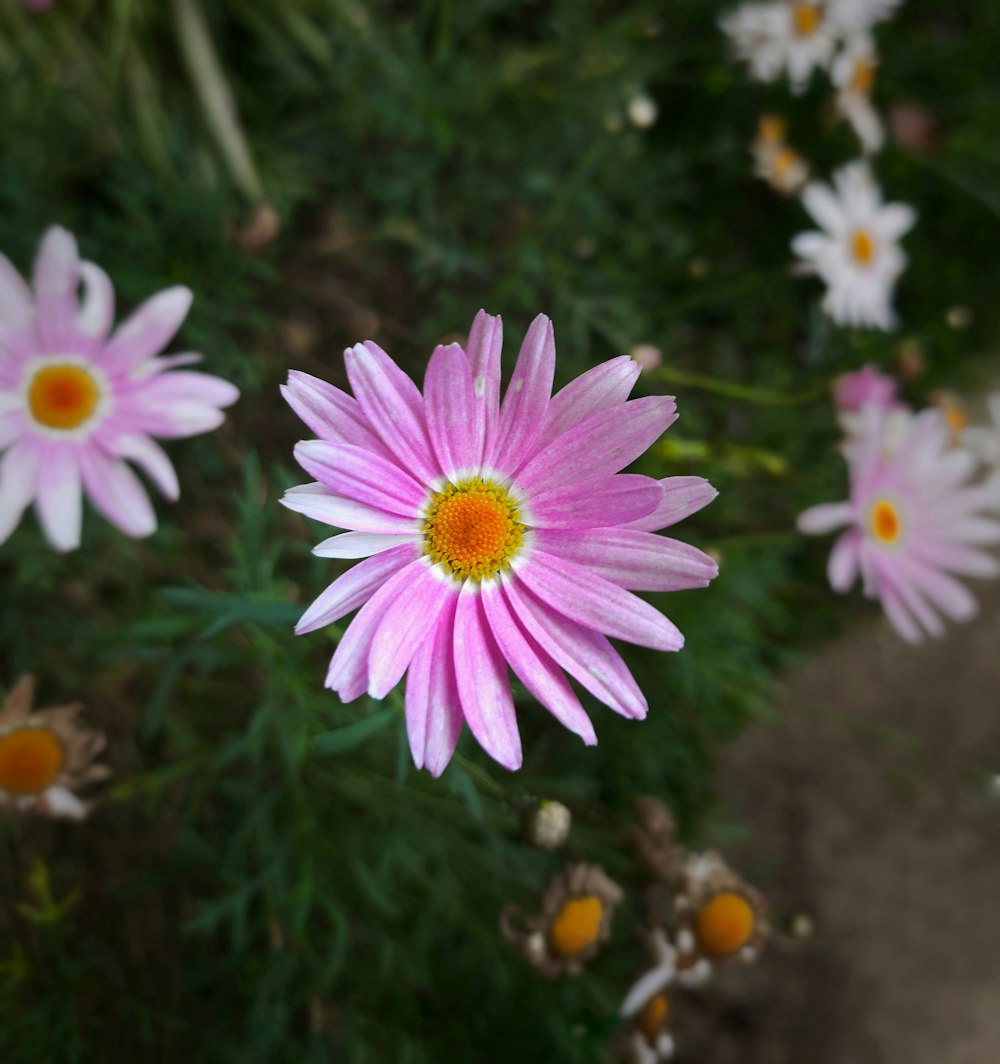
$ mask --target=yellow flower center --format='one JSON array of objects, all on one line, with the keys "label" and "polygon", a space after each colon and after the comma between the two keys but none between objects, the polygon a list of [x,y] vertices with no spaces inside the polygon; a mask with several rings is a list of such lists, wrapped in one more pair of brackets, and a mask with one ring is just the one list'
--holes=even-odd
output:
[{"label": "yellow flower center", "polygon": [[593,895],[570,898],[563,906],[550,926],[548,938],[551,951],[560,957],[572,957],[581,953],[596,942],[600,932],[604,909],[601,899]]},{"label": "yellow flower center", "polygon": [[943,409],[944,416],[952,432],[952,444],[957,445],[960,441],[961,434],[968,425],[968,419],[963,409],[954,403],[947,403]]},{"label": "yellow flower center", "polygon": [[854,91],[861,94],[870,94],[874,83],[875,69],[874,63],[868,58],[861,58],[856,61],[850,84],[850,88]]},{"label": "yellow flower center", "polygon": [[659,993],[650,1000],[637,1017],[637,1026],[651,1043],[655,1042],[667,1027],[670,1017],[670,1004],[666,993]]},{"label": "yellow flower center", "polygon": [[28,389],[28,400],[31,412],[36,421],[50,428],[66,430],[75,429],[88,420],[96,409],[99,398],[99,390],[93,377],[82,367],[69,363],[44,366],[34,374]]},{"label": "yellow flower center", "polygon": [[784,140],[786,125],[782,118],[772,115],[765,115],[760,118],[759,125],[759,138],[765,142],[774,145],[780,144]]},{"label": "yellow flower center", "polygon": [[774,170],[777,178],[781,179],[788,175],[788,172],[799,162],[799,156],[792,148],[785,147],[775,156],[774,163]]},{"label": "yellow flower center", "polygon": [[517,504],[503,487],[479,478],[473,478],[457,486],[449,485],[432,497],[424,523],[425,551],[434,563],[442,563],[447,571],[459,579],[476,579],[490,578],[507,566],[522,545],[524,526],[520,523]]},{"label": "yellow flower center", "polygon": [[818,29],[821,19],[820,10],[812,4],[804,2],[795,2],[793,6],[793,22],[796,33],[800,36],[806,37],[811,35]]},{"label": "yellow flower center", "polygon": [[40,793],[53,784],[61,772],[64,761],[64,749],[61,741],[52,731],[43,728],[27,727],[15,730],[0,738],[0,789],[14,795],[23,796]]},{"label": "yellow flower center", "polygon": [[703,952],[716,957],[728,955],[744,947],[753,935],[755,916],[752,906],[742,894],[730,891],[718,894],[700,908],[696,920],[696,934]]},{"label": "yellow flower center", "polygon": [[884,544],[891,545],[897,541],[901,533],[902,523],[897,509],[890,501],[882,499],[877,501],[871,509],[870,518],[870,530],[875,539]]},{"label": "yellow flower center", "polygon": [[875,249],[873,240],[868,232],[862,229],[859,229],[854,232],[852,239],[852,251],[855,258],[861,265],[866,265],[870,264],[874,256]]}]

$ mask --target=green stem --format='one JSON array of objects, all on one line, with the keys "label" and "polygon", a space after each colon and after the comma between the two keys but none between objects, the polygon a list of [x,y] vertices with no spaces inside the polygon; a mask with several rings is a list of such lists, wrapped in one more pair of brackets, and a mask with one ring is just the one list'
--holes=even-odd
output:
[{"label": "green stem", "polygon": [[762,405],[799,405],[815,401],[823,397],[829,387],[825,382],[806,391],[794,394],[785,393],[752,387],[670,367],[662,367],[655,372],[658,378],[668,383],[708,391],[725,398]]}]

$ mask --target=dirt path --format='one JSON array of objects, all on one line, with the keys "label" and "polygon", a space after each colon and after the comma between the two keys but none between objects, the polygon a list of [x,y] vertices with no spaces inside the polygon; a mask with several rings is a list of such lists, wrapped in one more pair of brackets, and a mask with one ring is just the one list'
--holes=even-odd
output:
[{"label": "dirt path", "polygon": [[724,847],[770,892],[778,924],[788,928],[795,913],[809,914],[815,929],[811,938],[779,941],[760,968],[723,982],[727,1000],[721,1045],[713,1038],[710,1055],[690,1060],[748,1064],[996,1064],[1000,1059],[1000,780],[991,788],[991,773],[1000,773],[1000,591],[992,587],[977,622],[932,645],[909,649],[880,621],[854,632],[786,682],[776,723],[755,726],[731,749],[719,774],[719,788],[735,822],[747,826],[749,837]]}]

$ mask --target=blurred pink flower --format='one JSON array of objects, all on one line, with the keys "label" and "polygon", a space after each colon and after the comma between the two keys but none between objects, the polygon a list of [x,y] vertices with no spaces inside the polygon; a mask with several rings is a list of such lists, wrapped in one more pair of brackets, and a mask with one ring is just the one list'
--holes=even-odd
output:
[{"label": "blurred pink flower", "polygon": [[860,412],[860,433],[847,454],[850,484],[849,500],[812,507],[799,517],[798,528],[807,534],[822,534],[847,526],[833,547],[828,566],[829,582],[837,592],[846,592],[861,573],[866,596],[880,600],[893,627],[908,642],[919,642],[925,633],[939,638],[945,631],[941,615],[956,621],[967,621],[977,613],[976,599],[954,576],[994,577],[1000,573],[1000,563],[980,548],[1000,542],[1000,522],[988,516],[989,494],[983,486],[968,483],[976,462],[967,451],[952,447],[952,431],[938,410],[926,410],[906,422],[904,439],[893,448],[886,448],[884,439],[892,416],[870,404]]},{"label": "blurred pink flower", "polygon": [[54,5],[55,0],[24,0],[24,5],[29,11],[37,13],[47,10]]},{"label": "blurred pink flower", "polygon": [[899,383],[894,377],[881,373],[873,364],[867,364],[859,370],[838,376],[834,381],[833,390],[834,403],[838,409],[853,412],[860,411],[863,406],[869,403],[886,410],[902,406],[897,397]]},{"label": "blurred pink flower", "polygon": [[167,372],[201,358],[192,353],[156,358],[186,317],[192,297],[187,287],[165,289],[138,308],[113,334],[114,294],[110,278],[95,264],[80,260],[74,236],[57,226],[46,233],[36,259],[32,291],[5,257],[0,254],[0,452],[0,543],[4,542],[19,523],[24,510],[34,500],[44,534],[55,549],[68,552],[80,544],[83,490],[103,516],[129,536],[144,537],[156,529],[156,517],[146,491],[126,461],[136,463],[170,501],[178,498],[179,488],[174,467],[152,437],[184,437],[212,430],[225,419],[220,410],[237,400],[238,389],[221,379],[198,372]]},{"label": "blurred pink flower", "polygon": [[588,371],[551,398],[556,358],[552,324],[540,314],[528,330],[502,404],[500,398],[501,319],[479,312],[466,345],[438,346],[429,360],[423,394],[378,345],[368,341],[344,352],[353,397],[307,374],[293,372],[282,393],[302,419],[321,439],[297,444],[296,459],[318,482],[291,489],[281,501],[293,510],[348,531],[317,546],[320,557],[366,559],[338,579],[306,610],[295,631],[309,633],[362,607],[337,646],[325,683],[344,699],[383,698],[406,674],[407,729],[415,763],[439,776],[451,758],[464,721],[490,756],[511,770],[521,766],[521,745],[507,673],[508,664],[532,695],[588,745],[597,742],[593,727],[562,669],[613,710],[632,718],[644,718],[648,704],[608,636],[666,651],[680,650],[684,638],[670,621],[627,589],[665,591],[706,586],[718,569],[707,555],[683,543],[653,534],[705,506],[717,494],[705,480],[693,477],[653,478],[619,473],[651,445],[677,417],[673,397],[653,396],[627,401],[640,366],[624,355]]}]

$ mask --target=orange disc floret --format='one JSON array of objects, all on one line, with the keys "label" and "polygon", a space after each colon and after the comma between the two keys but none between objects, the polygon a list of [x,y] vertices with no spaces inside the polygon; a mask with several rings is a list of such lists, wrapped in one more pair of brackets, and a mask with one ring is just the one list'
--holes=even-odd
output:
[{"label": "orange disc floret", "polygon": [[442,563],[447,571],[461,579],[488,577],[505,568],[522,543],[523,527],[518,520],[517,506],[504,487],[475,478],[458,486],[450,485],[432,498],[424,524],[425,550],[434,563]]},{"label": "orange disc floret", "polygon": [[41,424],[50,428],[66,430],[77,428],[91,417],[96,409],[99,397],[99,389],[93,377],[82,367],[69,363],[44,366],[35,373],[28,387],[28,402],[33,417]]},{"label": "orange disc floret", "polygon": [[796,33],[800,36],[810,36],[818,29],[821,19],[821,13],[817,6],[806,2],[798,2],[793,5],[793,20]]},{"label": "orange disc floret", "polygon": [[714,957],[726,956],[739,950],[749,942],[755,930],[755,912],[749,901],[740,893],[731,891],[718,894],[703,905],[697,913],[695,929],[699,944],[705,953]]},{"label": "orange disc floret", "polygon": [[636,1022],[638,1027],[650,1042],[655,1042],[668,1026],[670,1018],[670,1004],[666,993],[659,993],[650,1000],[638,1015]]},{"label": "orange disc floret", "polygon": [[872,535],[880,542],[887,545],[894,543],[898,540],[901,530],[901,521],[896,507],[890,502],[884,499],[876,502],[871,511],[870,524]]},{"label": "orange disc floret", "polygon": [[870,264],[874,256],[874,244],[870,234],[865,230],[859,229],[854,232],[852,239],[852,251],[855,258],[860,265],[866,265]]},{"label": "orange disc floret", "polygon": [[36,794],[45,790],[57,780],[64,764],[64,750],[62,742],[52,731],[42,728],[27,727],[18,729],[0,737],[0,788],[10,794],[21,796]]},{"label": "orange disc floret", "polygon": [[549,929],[548,940],[551,951],[561,957],[570,957],[578,955],[597,942],[600,934],[604,911],[604,905],[601,899],[595,895],[567,899],[553,920]]}]

